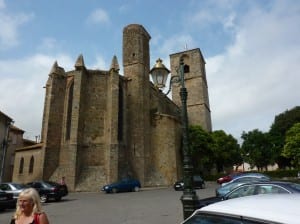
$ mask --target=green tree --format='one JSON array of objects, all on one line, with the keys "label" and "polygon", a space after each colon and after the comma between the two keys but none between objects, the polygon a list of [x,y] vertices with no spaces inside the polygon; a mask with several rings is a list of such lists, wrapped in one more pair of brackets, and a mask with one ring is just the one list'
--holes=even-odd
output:
[{"label": "green tree", "polygon": [[267,168],[268,165],[273,164],[273,157],[272,148],[270,140],[268,133],[264,133],[260,131],[256,129],[247,133],[243,131],[242,137],[243,141],[242,148],[244,160],[249,163],[251,167],[257,166],[258,170],[262,170],[263,168]]},{"label": "green tree", "polygon": [[241,154],[240,147],[237,141],[232,135],[228,135],[222,130],[218,130],[211,133],[212,139],[212,143],[210,144],[210,148],[212,149],[214,157],[215,164],[218,172],[222,172],[228,167],[232,168],[235,164],[236,165],[242,164],[242,159]]},{"label": "green tree", "polygon": [[286,135],[284,148],[282,152],[282,156],[283,156],[290,159],[292,164],[295,168],[299,168],[300,166],[300,123],[295,123],[286,133]]},{"label": "green tree", "polygon": [[275,159],[275,161],[281,169],[291,165],[290,162],[290,158],[285,157],[282,153],[285,143],[285,138],[287,130],[288,130],[296,123],[300,122],[300,106],[297,106],[280,114],[276,116],[273,123],[270,128],[269,133],[272,144],[273,151]]},{"label": "green tree", "polygon": [[213,167],[213,153],[209,147],[209,143],[213,140],[212,139],[209,133],[202,129],[202,127],[198,125],[194,125],[189,127],[189,147],[191,151],[192,159],[194,168],[197,173],[201,174],[205,173],[209,173],[210,171]]}]

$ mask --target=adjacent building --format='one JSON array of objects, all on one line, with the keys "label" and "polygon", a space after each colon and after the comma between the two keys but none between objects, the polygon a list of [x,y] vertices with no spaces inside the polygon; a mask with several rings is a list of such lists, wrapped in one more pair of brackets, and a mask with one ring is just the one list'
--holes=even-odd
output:
[{"label": "adjacent building", "polygon": [[4,179],[5,172],[5,168],[7,165],[7,160],[6,162],[8,143],[9,129],[12,123],[13,123],[13,119],[4,113],[0,111],[0,166],[1,164],[0,171],[0,181],[1,183]]}]

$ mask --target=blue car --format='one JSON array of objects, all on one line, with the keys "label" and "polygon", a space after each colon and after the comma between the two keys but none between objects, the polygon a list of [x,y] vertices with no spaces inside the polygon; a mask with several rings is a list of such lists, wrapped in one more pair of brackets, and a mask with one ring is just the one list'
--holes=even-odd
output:
[{"label": "blue car", "polygon": [[101,190],[107,193],[128,192],[133,191],[133,192],[137,192],[140,190],[141,186],[139,180],[134,179],[130,178],[126,178],[121,180],[117,182],[116,182],[103,186]]}]

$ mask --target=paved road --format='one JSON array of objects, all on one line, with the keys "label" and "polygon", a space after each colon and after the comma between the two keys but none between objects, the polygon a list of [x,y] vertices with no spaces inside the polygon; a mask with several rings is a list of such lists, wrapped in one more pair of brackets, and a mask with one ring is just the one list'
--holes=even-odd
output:
[{"label": "paved road", "polygon": [[[139,192],[122,193],[112,194],[106,194],[102,192],[86,193],[71,193],[60,202],[51,202],[43,204],[43,207],[49,218],[51,224],[80,224],[84,223],[89,224],[99,223],[112,224],[163,224],[180,223],[183,219],[182,205],[180,199],[182,192],[180,191],[174,191],[173,188],[163,188],[161,189],[143,189]],[[197,194],[199,198],[213,196],[217,184],[208,181],[206,188],[197,190]],[[0,213],[0,224],[8,224],[12,215],[13,215],[14,210],[7,210]]]}]

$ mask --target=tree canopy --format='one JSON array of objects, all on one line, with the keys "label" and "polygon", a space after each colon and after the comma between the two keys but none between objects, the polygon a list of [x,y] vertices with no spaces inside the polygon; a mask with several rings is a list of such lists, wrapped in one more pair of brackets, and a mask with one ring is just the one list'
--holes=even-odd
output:
[{"label": "tree canopy", "polygon": [[282,154],[282,153],[285,143],[286,132],[296,123],[300,123],[300,106],[296,106],[290,110],[286,110],[286,111],[276,116],[275,117],[273,124],[271,126],[270,131],[269,129],[270,141],[272,142],[273,152],[275,160],[280,168],[284,168],[291,165],[290,162],[290,158],[288,158]]},{"label": "tree canopy", "polygon": [[291,162],[294,167],[299,168],[300,166],[300,123],[295,123],[286,133],[285,144],[282,153],[283,156],[291,159]]},{"label": "tree canopy", "polygon": [[264,168],[268,169],[267,168],[268,165],[273,163],[273,156],[271,144],[270,139],[268,133],[264,133],[260,131],[256,129],[247,133],[243,132],[242,136],[243,142],[242,147],[243,157],[245,161],[249,163],[251,167],[252,167],[256,166],[260,171]]},{"label": "tree canopy", "polygon": [[208,172],[212,169],[213,165],[212,156],[213,158],[213,153],[211,149],[210,150],[209,145],[212,140],[212,139],[209,133],[204,130],[203,130],[201,126],[196,125],[194,126],[190,126],[189,129],[189,146],[191,151],[194,169],[199,173]]},{"label": "tree canopy", "polygon": [[227,135],[224,131],[220,130],[209,133],[205,131],[199,126],[190,126],[189,131],[189,139],[190,149],[192,154],[194,167],[196,171],[201,173],[204,172],[206,173],[211,171],[214,168],[216,168],[218,172],[224,171],[225,168],[229,167],[233,168],[233,165],[242,164],[242,159],[239,145],[236,139],[231,135]]},{"label": "tree canopy", "polygon": [[228,167],[232,167],[233,165],[237,165],[242,164],[242,158],[241,156],[239,144],[238,144],[236,139],[231,135],[227,135],[223,130],[218,130],[211,133],[212,138],[212,142],[210,145],[210,147],[213,152],[216,167],[218,172],[222,172],[223,171]]},{"label": "tree canopy", "polygon": [[222,172],[229,167],[242,164],[242,162],[248,162],[253,167],[255,166],[259,169],[267,168],[267,166],[277,163],[280,169],[291,165],[299,168],[300,164],[300,106],[297,106],[276,116],[272,125],[269,131],[265,133],[257,129],[247,132],[243,132],[241,136],[243,142],[241,148],[234,136],[226,134],[223,130],[217,130],[210,133],[202,129],[201,126],[189,126],[189,148],[191,151],[193,164],[196,172],[201,173],[209,173],[212,169],[216,169],[218,172]]}]

